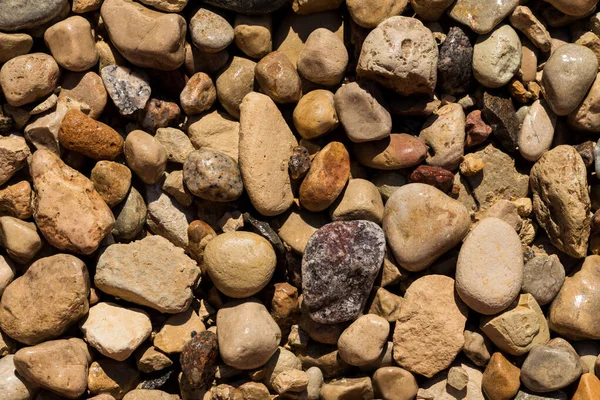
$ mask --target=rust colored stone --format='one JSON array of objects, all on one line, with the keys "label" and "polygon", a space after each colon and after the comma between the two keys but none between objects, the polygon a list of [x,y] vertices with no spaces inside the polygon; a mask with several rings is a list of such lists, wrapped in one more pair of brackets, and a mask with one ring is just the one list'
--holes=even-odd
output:
[{"label": "rust colored stone", "polygon": [[215,375],[217,363],[217,358],[219,354],[217,337],[215,333],[208,331],[204,331],[197,334],[187,342],[180,356],[180,361],[183,374],[183,379],[186,379],[192,389],[210,385]]},{"label": "rust colored stone", "polygon": [[147,103],[144,109],[140,114],[139,121],[143,130],[153,133],[158,129],[170,126],[174,126],[181,116],[181,109],[176,103],[158,99],[152,98]]},{"label": "rust colored stone", "polygon": [[198,263],[202,268],[203,260],[204,250],[208,242],[218,235],[211,226],[200,220],[196,220],[189,224],[188,231],[189,247],[188,247],[190,254]]},{"label": "rust colored stone", "polygon": [[492,356],[484,372],[482,379],[482,389],[490,400],[511,400],[517,393],[520,386],[520,369],[509,362],[500,352],[496,352]]},{"label": "rust colored stone", "polygon": [[77,152],[96,160],[113,160],[122,154],[124,141],[121,135],[109,126],[95,120],[78,110],[72,109],[67,112],[60,126],[59,137],[60,144],[67,149]]},{"label": "rust colored stone", "polygon": [[492,128],[483,121],[481,111],[476,109],[467,115],[465,128],[466,132],[466,147],[473,147],[485,142],[492,132]]},{"label": "rust colored stone", "polygon": [[408,179],[409,183],[424,183],[433,186],[446,193],[450,192],[453,186],[454,174],[450,171],[440,167],[423,165],[415,169]]},{"label": "rust colored stone", "polygon": [[299,317],[300,311],[298,295],[298,289],[286,282],[282,283],[276,283],[273,298],[271,302],[271,315],[277,324],[283,332],[288,332],[291,326],[296,323]]}]

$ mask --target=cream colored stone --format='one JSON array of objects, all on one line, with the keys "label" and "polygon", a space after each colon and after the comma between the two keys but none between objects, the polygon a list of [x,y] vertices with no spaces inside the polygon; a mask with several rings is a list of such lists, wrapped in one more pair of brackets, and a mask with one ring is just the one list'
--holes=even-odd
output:
[{"label": "cream colored stone", "polygon": [[10,258],[20,264],[25,264],[32,260],[42,246],[42,242],[34,223],[23,221],[13,217],[5,216],[0,218],[0,243],[6,250]]},{"label": "cream colored stone", "polygon": [[415,397],[418,390],[418,385],[415,378],[410,372],[398,367],[383,367],[374,372],[373,379],[373,385],[376,395],[384,399],[397,400],[411,400]]},{"label": "cream colored stone", "polygon": [[366,28],[374,28],[386,19],[394,16],[401,15],[408,3],[408,0],[385,0],[381,1],[375,0],[348,0],[346,3],[351,17],[359,26]]},{"label": "cream colored stone", "polygon": [[289,369],[291,370],[284,371],[278,374],[273,381],[272,385],[276,392],[282,395],[290,392],[295,393],[301,392],[306,390],[309,381],[307,375],[304,371],[295,369]]},{"label": "cream colored stone", "polygon": [[440,107],[425,123],[418,137],[430,148],[428,156],[426,160],[427,164],[444,168],[450,170],[455,170],[459,165],[464,152],[464,144],[466,135],[465,131],[466,117],[462,107],[454,102]]},{"label": "cream colored stone", "polygon": [[535,45],[543,52],[549,52],[551,49],[551,38],[549,33],[541,21],[534,15],[529,7],[525,6],[517,6],[510,17],[510,22],[512,26],[525,34],[531,41]]},{"label": "cream colored stone", "polygon": [[270,14],[262,15],[249,15],[237,14],[235,19],[234,28],[234,40],[237,47],[248,56],[254,58],[259,59],[269,54],[272,50],[272,18]]},{"label": "cream colored stone", "polygon": [[218,99],[223,107],[233,118],[240,119],[240,107],[246,95],[252,92],[254,88],[256,63],[248,59],[240,57],[234,57],[222,71],[218,76],[215,82]]},{"label": "cream colored stone", "polygon": [[338,38],[336,34],[325,28],[319,28],[311,33],[306,40],[304,47],[298,55],[297,62],[297,69],[301,76],[310,81],[322,85],[330,86],[340,83],[345,73],[349,58],[344,42]]},{"label": "cream colored stone", "polygon": [[72,16],[53,25],[44,32],[44,40],[57,63],[64,68],[71,71],[84,71],[90,69],[97,63],[99,58],[94,39],[92,35],[92,29],[90,24],[85,18],[78,16]]},{"label": "cream colored stone", "polygon": [[194,147],[189,138],[183,131],[175,128],[159,128],[154,136],[164,147],[167,153],[167,161],[182,164],[190,153],[194,151]]},{"label": "cream colored stone", "polygon": [[70,98],[89,106],[89,111],[88,116],[97,120],[104,110],[106,105],[108,96],[101,77],[95,72],[89,71],[80,73],[68,72],[64,74],[61,80],[61,91],[59,97],[59,101],[67,102]]},{"label": "cream colored stone", "polygon": [[344,361],[351,365],[358,366],[363,366],[373,363],[381,354],[388,337],[390,328],[388,321],[381,317],[373,314],[368,314],[360,317],[344,330],[337,343],[340,356]]},{"label": "cream colored stone", "polygon": [[598,74],[595,80],[587,95],[578,107],[569,115],[568,119],[569,125],[576,129],[591,133],[600,133],[600,79]]},{"label": "cream colored stone", "polygon": [[205,148],[223,153],[238,161],[239,141],[239,136],[240,124],[232,119],[226,114],[217,110],[213,112],[190,118],[188,125],[188,135],[193,145],[196,149]]},{"label": "cream colored stone", "polygon": [[174,171],[167,174],[162,186],[162,190],[172,196],[178,202],[182,205],[188,207],[192,205],[193,199],[192,195],[184,184],[183,173],[182,171]]},{"label": "cream colored stone", "polygon": [[153,345],[159,350],[168,354],[175,353],[179,353],[183,350],[184,346],[192,337],[192,332],[200,333],[206,329],[204,324],[201,319],[191,306],[184,312],[170,316],[154,338]]},{"label": "cream colored stone", "polygon": [[32,400],[39,390],[38,387],[24,379],[16,370],[14,363],[14,355],[8,355],[0,358],[0,391],[6,400]]},{"label": "cream colored stone", "polygon": [[530,161],[536,161],[541,157],[543,153],[550,149],[554,136],[557,118],[548,105],[545,100],[537,100],[530,107],[521,126],[518,143],[519,151],[524,158]]},{"label": "cream colored stone", "polygon": [[501,25],[491,32],[478,38],[473,51],[473,72],[475,77],[479,83],[486,87],[493,88],[498,88],[508,84],[519,68],[521,61],[522,46],[518,35],[512,27],[508,25]]},{"label": "cream colored stone", "polygon": [[101,7],[103,0],[72,0],[72,9],[73,13],[80,14],[86,13],[92,11],[98,10]]},{"label": "cream colored stone", "polygon": [[166,168],[167,160],[167,152],[165,148],[158,139],[141,130],[134,130],[127,135],[124,147],[125,156],[127,164],[136,175],[146,184],[154,184],[162,177]]},{"label": "cream colored stone", "polygon": [[330,221],[324,213],[316,213],[310,212],[304,209],[294,209],[283,215],[278,221],[278,233],[282,240],[296,252],[302,254],[310,237],[318,229]]}]

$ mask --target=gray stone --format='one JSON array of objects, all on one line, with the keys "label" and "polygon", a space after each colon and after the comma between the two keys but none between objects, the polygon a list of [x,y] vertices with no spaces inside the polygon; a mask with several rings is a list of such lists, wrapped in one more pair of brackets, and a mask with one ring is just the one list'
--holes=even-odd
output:
[{"label": "gray stone", "polygon": [[143,198],[139,192],[134,188],[132,187],[127,195],[126,200],[113,210],[115,217],[115,224],[111,234],[117,239],[128,241],[133,240],[142,230],[146,220],[146,215],[147,209]]},{"label": "gray stone", "polygon": [[145,72],[131,69],[126,67],[115,65],[110,65],[101,69],[101,74],[103,82],[109,95],[122,115],[132,115],[135,111],[144,109],[144,108],[149,99],[151,94],[151,90],[148,77]]},{"label": "gray stone", "polygon": [[464,31],[458,25],[450,28],[445,40],[440,49],[438,63],[437,67],[438,71],[438,78],[437,87],[444,93],[453,94],[460,94],[467,91],[472,81],[472,73],[473,47]]},{"label": "gray stone", "polygon": [[234,201],[240,197],[244,188],[239,167],[234,159],[227,155],[210,149],[200,149],[191,153],[187,158],[183,166],[183,175],[185,184],[189,191],[194,195],[209,201],[224,202]]},{"label": "gray stone", "polygon": [[578,379],[582,372],[582,368],[579,357],[575,350],[568,342],[561,338],[556,338],[544,345],[537,345],[532,348],[524,362],[521,368],[521,381],[527,388],[535,392],[549,392],[564,388]]},{"label": "gray stone", "polygon": [[565,269],[556,255],[541,255],[531,259],[524,265],[523,274],[523,279],[522,292],[531,294],[541,306],[545,305],[550,303],[558,293],[562,286],[565,280]]},{"label": "gray stone", "polygon": [[0,30],[5,31],[14,31],[32,28],[36,28],[59,15],[67,3],[67,0],[3,0],[0,4]]}]

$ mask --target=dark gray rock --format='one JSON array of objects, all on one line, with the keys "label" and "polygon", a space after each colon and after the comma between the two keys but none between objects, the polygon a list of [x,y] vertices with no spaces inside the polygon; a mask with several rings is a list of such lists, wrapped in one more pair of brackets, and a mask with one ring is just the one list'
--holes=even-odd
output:
[{"label": "dark gray rock", "polygon": [[567,400],[568,398],[567,394],[562,391],[557,391],[549,393],[539,394],[531,393],[525,390],[520,390],[516,396],[514,400]]},{"label": "dark gray rock", "polygon": [[483,101],[484,99],[483,115],[485,120],[492,128],[493,134],[505,150],[512,152],[516,150],[518,142],[519,128],[519,123],[513,103],[509,95],[504,92],[493,92],[485,91]]},{"label": "dark gray rock", "polygon": [[362,220],[356,221],[341,221],[327,224],[314,233],[308,241],[302,260],[302,285],[305,305],[311,318],[319,323],[334,324],[355,319],[362,312],[376,277],[382,265],[385,251],[385,239],[383,230],[375,223]]},{"label": "dark gray rock", "polygon": [[2,0],[0,3],[0,31],[15,31],[25,29],[35,28],[51,20],[60,14],[67,3],[67,0]]},{"label": "dark gray rock", "polygon": [[531,259],[524,265],[523,276],[522,292],[531,294],[541,307],[542,306],[550,303],[558,293],[565,280],[565,270],[559,259],[556,255],[542,255]]},{"label": "dark gray rock", "polygon": [[143,376],[145,377],[139,385],[139,389],[151,390],[155,390],[159,389],[166,384],[166,383],[173,374],[174,370],[172,369],[167,369],[159,371]]},{"label": "dark gray rock", "polygon": [[442,92],[450,94],[460,94],[467,91],[472,81],[472,69],[473,47],[465,33],[460,27],[451,27],[445,40],[440,49],[438,61],[438,87]]},{"label": "dark gray rock", "polygon": [[288,2],[288,0],[205,0],[206,3],[222,8],[245,14],[264,14],[272,12],[278,9]]},{"label": "dark gray rock", "polygon": [[244,187],[242,181],[241,173],[238,165],[234,159],[227,155],[214,150],[204,149],[199,149],[189,154],[183,166],[183,177],[186,186],[192,194],[206,200],[218,202],[227,202],[236,200],[241,196]]},{"label": "dark gray rock", "polygon": [[133,70],[129,68],[115,65],[111,65],[104,67],[101,71],[101,77],[108,93],[117,108],[122,115],[132,115],[135,111],[144,109],[151,95],[151,88],[149,83],[149,79],[146,73],[140,70]]}]

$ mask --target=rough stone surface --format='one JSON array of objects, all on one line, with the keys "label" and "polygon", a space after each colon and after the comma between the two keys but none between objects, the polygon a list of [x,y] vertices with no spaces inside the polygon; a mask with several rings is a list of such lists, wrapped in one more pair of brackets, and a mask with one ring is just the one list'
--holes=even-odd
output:
[{"label": "rough stone surface", "polygon": [[399,15],[403,12],[408,3],[408,0],[350,0],[346,2],[350,15],[355,23],[364,28],[370,29],[374,28],[387,18]]},{"label": "rough stone surface", "polygon": [[565,281],[565,270],[557,255],[539,255],[525,263],[523,271],[523,281],[522,292],[531,294],[541,306],[548,304],[554,299],[559,292]]},{"label": "rough stone surface", "polygon": [[227,155],[238,161],[239,141],[239,136],[240,124],[232,119],[227,114],[217,110],[210,113],[191,118],[188,127],[188,134],[194,148],[205,148],[218,151]]},{"label": "rough stone surface", "polygon": [[449,385],[448,373],[445,371],[428,380],[423,383],[417,393],[417,399],[422,400],[430,399],[441,400],[455,400],[459,395],[462,399],[469,400],[482,400],[485,398],[482,392],[481,386],[482,378],[482,372],[478,369],[469,364],[463,363],[457,365],[467,373],[468,377],[468,381],[467,385],[462,391],[458,391]]},{"label": "rough stone surface", "polygon": [[149,79],[145,72],[131,69],[123,66],[113,65],[109,65],[101,69],[101,74],[102,80],[111,99],[122,115],[132,115],[135,111],[143,109],[150,98],[151,90],[149,83]]},{"label": "rough stone surface", "polygon": [[493,88],[498,88],[507,84],[519,69],[521,62],[521,42],[518,35],[512,27],[508,25],[501,25],[490,33],[480,36],[474,46],[473,57],[473,72],[475,77],[479,83],[486,87]]},{"label": "rough stone surface", "polygon": [[437,87],[446,93],[454,95],[466,92],[470,87],[472,79],[473,47],[464,31],[458,25],[450,28],[445,40],[440,49],[437,68],[438,78]]},{"label": "rough stone surface", "polygon": [[180,361],[184,377],[192,388],[197,388],[209,385],[215,375],[219,353],[217,335],[209,331],[203,331],[196,335],[187,342],[182,351],[180,357]]},{"label": "rough stone surface", "polygon": [[366,400],[373,399],[373,392],[371,380],[368,376],[363,378],[344,378],[322,385],[320,392],[320,400],[333,400],[347,398]]},{"label": "rough stone surface", "polygon": [[114,207],[126,198],[130,190],[132,174],[128,167],[118,163],[109,161],[99,161],[92,170],[90,177],[95,189],[110,207]]},{"label": "rough stone surface", "polygon": [[88,389],[91,395],[106,394],[110,395],[117,399],[122,399],[126,393],[133,390],[140,380],[140,375],[138,371],[127,363],[105,358],[93,362],[90,366],[88,378]]},{"label": "rough stone surface", "polygon": [[184,163],[187,157],[195,149],[189,137],[181,130],[174,128],[158,128],[155,137],[164,147],[167,153],[167,157],[168,161],[180,164]]},{"label": "rough stone surface", "polygon": [[182,352],[187,342],[193,337],[194,333],[199,333],[205,331],[205,326],[198,314],[190,307],[184,312],[170,316],[157,334],[155,335],[153,343],[157,349],[167,354],[178,353]]},{"label": "rough stone surface", "polygon": [[8,136],[0,136],[0,185],[2,185],[8,181],[12,176],[26,165],[27,160],[31,153],[26,141],[22,136],[12,134]]},{"label": "rough stone surface", "polygon": [[0,391],[11,400],[28,400],[33,399],[39,389],[37,386],[24,379],[16,370],[14,362],[14,355],[6,355],[0,359]]},{"label": "rough stone surface", "polygon": [[384,208],[380,193],[375,185],[369,181],[364,179],[351,179],[342,193],[330,208],[329,213],[333,221],[346,220],[368,220],[376,223],[381,224],[383,216]]},{"label": "rough stone surface", "polygon": [[45,23],[50,21],[61,13],[67,2],[66,0],[54,0],[48,1],[40,0],[33,2],[25,0],[13,0],[4,2],[0,6],[0,30],[5,31],[14,31],[37,27]]},{"label": "rough stone surface", "polygon": [[444,168],[450,170],[455,170],[459,165],[464,152],[465,130],[466,117],[462,108],[459,104],[453,103],[441,107],[426,121],[420,133],[419,137],[430,149],[430,153],[426,160],[427,164]]},{"label": "rough stone surface", "polygon": [[477,0],[459,0],[449,9],[449,16],[458,22],[469,26],[475,32],[479,34],[485,34],[491,31],[506,17],[511,14],[515,7],[519,5],[519,0],[501,0],[496,3],[494,7],[490,7],[488,4],[482,3]]},{"label": "rough stone surface", "polygon": [[0,86],[8,103],[14,107],[19,107],[34,102],[43,98],[50,94],[56,88],[60,74],[60,70],[58,65],[52,56],[42,53],[30,53],[13,58],[5,63],[0,70]]},{"label": "rough stone surface", "polygon": [[121,135],[109,126],[95,120],[75,108],[66,112],[61,124],[59,134],[59,139],[62,146],[66,148],[80,153],[96,160],[113,160],[122,154],[124,141]]},{"label": "rough stone surface", "polygon": [[491,126],[494,136],[498,139],[500,143],[507,151],[512,152],[515,150],[518,144],[519,132],[519,122],[516,116],[516,111],[510,97],[505,92],[493,92],[487,91],[484,93],[482,114],[487,123]]},{"label": "rough stone surface", "polygon": [[26,54],[30,51],[33,45],[33,39],[30,35],[23,33],[13,33],[15,34],[0,33],[0,54],[0,62],[4,63],[15,57]]}]

